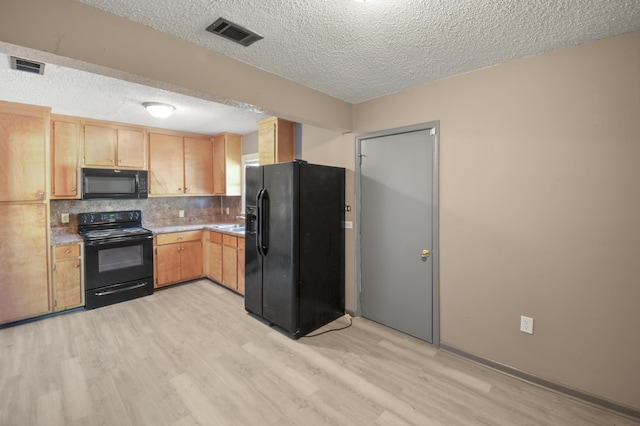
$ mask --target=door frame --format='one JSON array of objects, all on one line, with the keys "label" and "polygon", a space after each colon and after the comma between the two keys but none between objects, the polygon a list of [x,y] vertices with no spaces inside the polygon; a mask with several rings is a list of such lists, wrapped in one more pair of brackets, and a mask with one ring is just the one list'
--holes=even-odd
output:
[{"label": "door frame", "polygon": [[439,297],[440,293],[439,284],[439,185],[440,121],[434,121],[363,134],[356,136],[355,162],[355,190],[356,194],[355,207],[355,217],[357,218],[354,231],[356,236],[355,247],[356,252],[355,259],[355,281],[353,298],[355,311],[354,316],[361,317],[361,302],[360,297],[362,281],[361,258],[361,199],[361,145],[363,140],[378,137],[391,136],[399,134],[425,130],[429,130],[434,138],[433,153],[432,176],[432,232],[433,237],[432,256],[433,267],[432,272],[432,328],[433,346],[440,348],[440,322]]}]

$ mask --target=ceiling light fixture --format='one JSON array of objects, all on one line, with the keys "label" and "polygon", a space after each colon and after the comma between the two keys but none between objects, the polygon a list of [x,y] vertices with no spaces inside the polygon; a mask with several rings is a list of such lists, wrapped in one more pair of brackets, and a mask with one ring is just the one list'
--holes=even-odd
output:
[{"label": "ceiling light fixture", "polygon": [[170,116],[175,109],[175,107],[171,105],[162,103],[154,102],[146,102],[141,104],[146,108],[150,115],[157,118],[166,118]]}]

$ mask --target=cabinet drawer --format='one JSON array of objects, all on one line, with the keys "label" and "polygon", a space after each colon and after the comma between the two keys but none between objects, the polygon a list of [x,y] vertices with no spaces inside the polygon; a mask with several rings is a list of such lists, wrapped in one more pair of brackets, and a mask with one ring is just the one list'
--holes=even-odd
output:
[{"label": "cabinet drawer", "polygon": [[236,247],[237,245],[237,237],[228,235],[224,234],[226,235],[223,235],[223,244],[226,246]]},{"label": "cabinet drawer", "polygon": [[202,230],[198,230],[196,231],[191,231],[171,233],[161,234],[157,235],[157,245],[162,245],[175,243],[179,242],[194,241],[201,240],[202,236]]},{"label": "cabinet drawer", "polygon": [[223,238],[223,234],[222,234],[218,232],[210,231],[209,234],[209,241],[213,243],[215,243],[222,244]]},{"label": "cabinet drawer", "polygon": [[244,249],[245,247],[245,238],[238,237],[237,240],[237,247],[240,249]]},{"label": "cabinet drawer", "polygon": [[80,244],[74,244],[72,245],[61,245],[55,247],[55,257],[57,260],[61,259],[79,257],[80,255]]}]

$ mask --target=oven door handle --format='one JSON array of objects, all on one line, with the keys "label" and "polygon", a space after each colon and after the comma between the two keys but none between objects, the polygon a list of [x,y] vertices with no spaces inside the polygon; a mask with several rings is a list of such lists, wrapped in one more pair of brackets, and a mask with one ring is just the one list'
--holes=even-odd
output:
[{"label": "oven door handle", "polygon": [[85,241],[85,246],[94,246],[105,245],[113,243],[130,242],[144,241],[149,239],[153,239],[153,235],[145,235],[141,236],[128,236],[119,238],[115,238]]},{"label": "oven door handle", "polygon": [[120,288],[113,290],[104,291],[95,293],[96,296],[102,296],[121,292],[126,291],[133,290],[145,286],[149,283],[145,282],[144,283],[140,283],[129,287]]}]

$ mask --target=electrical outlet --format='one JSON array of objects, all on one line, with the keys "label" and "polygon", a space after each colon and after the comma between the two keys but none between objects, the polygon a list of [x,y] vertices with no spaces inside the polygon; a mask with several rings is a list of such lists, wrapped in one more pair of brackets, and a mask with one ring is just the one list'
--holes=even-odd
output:
[{"label": "electrical outlet", "polygon": [[179,217],[182,218],[184,217],[184,210],[179,210]]},{"label": "electrical outlet", "polygon": [[521,316],[520,329],[520,331],[525,333],[532,334],[533,334],[533,329],[534,319],[529,317],[523,316]]},{"label": "electrical outlet", "polygon": [[227,206],[226,211],[226,215],[229,215],[230,211],[230,210]]},{"label": "electrical outlet", "polygon": [[61,214],[61,222],[64,224],[68,224],[69,222],[69,215],[68,213],[65,213]]}]

